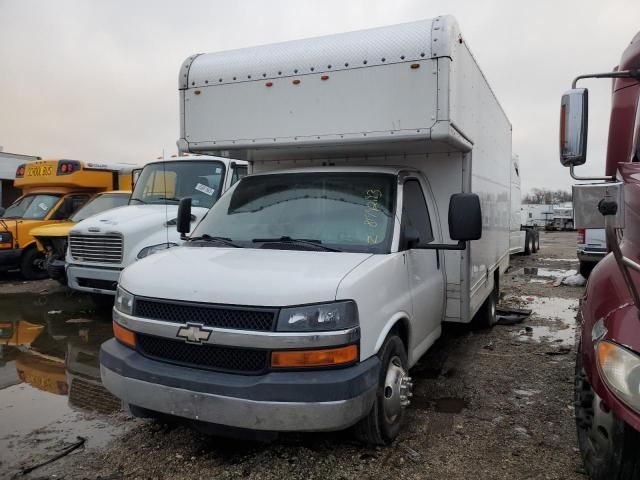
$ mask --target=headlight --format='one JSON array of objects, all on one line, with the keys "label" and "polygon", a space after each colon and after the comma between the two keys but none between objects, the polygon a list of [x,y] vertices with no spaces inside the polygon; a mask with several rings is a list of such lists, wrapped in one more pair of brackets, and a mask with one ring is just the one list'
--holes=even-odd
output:
[{"label": "headlight", "polygon": [[292,331],[296,332],[309,331],[319,331],[342,330],[357,326],[359,324],[357,307],[354,301],[343,301],[331,303],[283,308],[280,312],[277,329],[279,331]]},{"label": "headlight", "polygon": [[118,286],[117,288],[114,306],[119,311],[123,313],[131,315],[133,310],[134,295],[130,293]]},{"label": "headlight", "polygon": [[614,343],[607,341],[600,341],[597,346],[597,351],[598,365],[601,372],[606,383],[611,389],[620,399],[631,407],[640,411],[640,357],[626,349]]},{"label": "headlight", "polygon": [[13,236],[11,232],[6,231],[4,232],[0,232],[0,244],[5,243],[12,244]]},{"label": "headlight", "polygon": [[179,246],[175,243],[170,242],[168,243],[164,243],[143,248],[138,254],[136,258],[141,259],[158,252],[164,250],[177,246]]}]

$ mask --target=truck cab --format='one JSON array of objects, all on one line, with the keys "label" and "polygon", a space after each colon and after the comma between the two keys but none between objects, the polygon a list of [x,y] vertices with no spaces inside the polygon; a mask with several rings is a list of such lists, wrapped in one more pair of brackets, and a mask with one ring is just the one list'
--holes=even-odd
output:
[{"label": "truck cab", "polygon": [[234,161],[227,158],[198,155],[189,155],[147,163],[140,173],[127,206],[95,215],[77,223],[69,232],[69,245],[66,258],[66,271],[69,288],[104,295],[114,295],[120,273],[126,266],[155,253],[178,245],[183,242],[175,229],[175,221],[179,200],[190,196],[193,208],[192,219],[194,224],[200,221],[222,193],[247,173],[247,163],[243,161]]},{"label": "truck cab", "polygon": [[[604,229],[608,254],[592,269],[580,307],[575,377],[575,413],[579,445],[587,474],[594,480],[618,478],[640,478],[640,463],[636,452],[640,441],[640,394],[638,374],[640,367],[640,181],[640,31],[624,52],[618,66],[612,72],[581,75],[575,78],[571,89],[563,95],[561,103],[560,144],[560,161],[569,168],[571,177],[580,183],[573,185],[573,202],[576,228],[585,229]],[[588,103],[588,89],[577,87],[577,83],[587,78],[605,78],[613,80],[606,165],[602,177],[582,177],[576,169],[586,162]]]},{"label": "truck cab", "polygon": [[248,160],[251,173],[229,189],[198,223],[192,222],[193,199],[183,198],[175,214],[177,231],[187,239],[182,245],[137,261],[122,271],[113,310],[115,338],[102,344],[100,357],[103,385],[139,415],[169,414],[185,422],[259,431],[330,431],[354,426],[359,439],[370,444],[388,444],[398,436],[412,387],[409,370],[441,335],[443,321],[494,325],[500,279],[509,264],[511,125],[462,37],[452,16],[259,47],[189,57],[179,71],[179,89],[182,108],[180,148],[185,151],[221,154]]}]

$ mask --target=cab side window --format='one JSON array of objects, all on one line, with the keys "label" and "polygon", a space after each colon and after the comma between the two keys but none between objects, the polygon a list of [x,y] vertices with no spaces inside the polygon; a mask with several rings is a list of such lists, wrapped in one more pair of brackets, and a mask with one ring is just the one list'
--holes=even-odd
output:
[{"label": "cab side window", "polygon": [[428,210],[425,198],[419,181],[415,179],[409,179],[404,183],[403,192],[403,203],[402,222],[405,227],[411,226],[416,229],[419,234],[419,242],[421,245],[429,243],[434,239]]},{"label": "cab side window", "polygon": [[246,176],[248,172],[248,170],[246,166],[235,166],[233,170],[230,186],[234,184],[242,178]]},{"label": "cab side window", "polygon": [[89,199],[89,195],[71,195],[64,198],[61,204],[58,209],[54,212],[50,219],[53,220],[62,220],[68,218],[86,203]]}]

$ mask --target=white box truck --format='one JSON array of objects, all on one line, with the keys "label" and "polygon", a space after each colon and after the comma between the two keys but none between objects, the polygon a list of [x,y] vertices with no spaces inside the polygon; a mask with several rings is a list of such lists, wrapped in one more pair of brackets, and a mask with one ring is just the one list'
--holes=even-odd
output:
[{"label": "white box truck", "polygon": [[[182,136],[178,143],[183,151],[223,154],[249,161],[251,174],[234,185],[213,207],[184,244],[135,263],[122,272],[113,313],[115,337],[101,347],[101,374],[104,385],[139,415],[166,414],[225,427],[269,431],[333,431],[354,425],[358,436],[368,443],[383,444],[395,439],[412,386],[408,371],[440,335],[443,321],[493,324],[499,281],[509,262],[511,126],[452,18],[445,16],[430,20],[305,40],[190,57],[181,68]],[[190,229],[189,201],[183,201],[176,221],[183,235]]]},{"label": "white box truck", "polygon": [[175,229],[175,221],[179,201],[185,197],[193,198],[193,222],[199,221],[222,193],[247,173],[247,162],[202,155],[190,155],[149,162],[140,172],[128,205],[93,216],[76,224],[70,231],[66,260],[66,270],[69,288],[101,295],[115,295],[118,279],[122,269],[138,260],[165,249],[178,245],[183,242]]}]

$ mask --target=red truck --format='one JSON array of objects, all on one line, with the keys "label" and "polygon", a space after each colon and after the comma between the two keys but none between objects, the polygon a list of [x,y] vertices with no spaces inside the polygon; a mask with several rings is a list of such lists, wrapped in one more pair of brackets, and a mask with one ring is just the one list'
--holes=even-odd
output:
[{"label": "red truck", "polygon": [[[563,95],[561,105],[560,138],[560,157],[562,164],[571,168],[571,177],[584,183],[573,186],[576,228],[605,228],[609,253],[594,269],[589,279],[581,306],[575,381],[575,412],[579,445],[587,473],[591,479],[640,479],[640,309],[640,169],[640,31],[624,52],[614,72],[582,75],[574,80],[572,89]],[[612,99],[605,177],[580,177],[573,168],[586,162],[588,91],[583,88],[576,88],[576,84],[583,78],[613,78]]]}]

